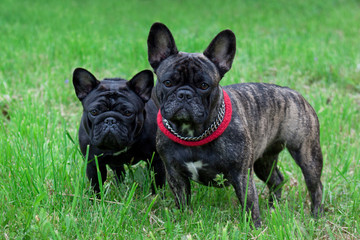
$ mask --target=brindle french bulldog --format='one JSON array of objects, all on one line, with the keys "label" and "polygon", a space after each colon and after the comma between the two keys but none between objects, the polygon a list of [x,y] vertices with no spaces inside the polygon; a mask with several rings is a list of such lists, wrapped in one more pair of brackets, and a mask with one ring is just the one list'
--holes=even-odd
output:
[{"label": "brindle french bulldog", "polygon": [[89,147],[89,160],[86,171],[88,177],[96,193],[100,192],[96,163],[94,159],[97,155],[102,184],[106,180],[107,174],[106,165],[109,165],[114,172],[118,180],[122,179],[125,172],[124,168],[124,164],[135,164],[141,160],[148,161],[155,173],[155,182],[158,187],[162,187],[165,182],[165,172],[163,164],[159,157],[155,147],[156,123],[156,117],[157,109],[154,103],[151,99],[151,93],[154,84],[153,79],[153,73],[149,70],[144,70],[137,74],[129,81],[119,78],[108,78],[101,81],[97,80],[95,76],[85,69],[77,68],[73,74],[73,83],[76,94],[83,106],[83,113],[80,124],[79,131],[79,140],[81,151],[85,157],[87,153],[87,147]]},{"label": "brindle french bulldog", "polygon": [[273,197],[280,198],[284,179],[277,166],[278,155],[286,147],[302,171],[312,200],[312,213],[315,217],[321,213],[322,190],[321,175],[323,161],[319,138],[319,122],[315,111],[305,99],[297,92],[288,88],[266,83],[250,83],[236,84],[222,87],[218,84],[226,72],[231,68],[236,48],[235,34],[229,30],[224,30],[217,35],[203,53],[178,52],[173,36],[167,27],[160,23],[154,23],[148,37],[148,59],[157,76],[157,82],[152,96],[159,107],[156,146],[165,166],[168,183],[175,197],[176,204],[180,208],[190,203],[190,179],[206,185],[217,185],[215,179],[218,174],[222,174],[229,184],[233,186],[243,207],[246,201],[246,210],[251,212],[255,227],[261,226],[257,193],[253,178],[253,172],[266,183],[271,192],[269,204],[273,203]]}]

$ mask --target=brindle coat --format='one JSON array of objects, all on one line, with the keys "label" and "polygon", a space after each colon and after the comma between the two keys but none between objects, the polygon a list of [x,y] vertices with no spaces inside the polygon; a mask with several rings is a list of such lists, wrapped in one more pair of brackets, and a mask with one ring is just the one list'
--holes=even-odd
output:
[{"label": "brindle coat", "polygon": [[158,130],[156,147],[165,165],[169,185],[175,197],[176,205],[180,207],[190,203],[190,179],[206,185],[210,184],[216,185],[215,179],[217,174],[223,174],[229,184],[233,186],[242,206],[246,201],[246,210],[251,212],[255,226],[260,226],[258,198],[253,178],[254,172],[262,181],[266,182],[271,192],[270,203],[272,205],[273,197],[280,198],[282,184],[284,179],[277,165],[278,155],[284,148],[288,149],[291,155],[302,170],[312,201],[312,212],[315,217],[322,211],[321,203],[322,197],[322,184],[320,180],[323,162],[319,139],[319,122],[315,111],[303,97],[297,92],[288,88],[270,84],[260,83],[249,83],[237,84],[221,87],[219,83],[222,77],[231,67],[235,52],[235,36],[229,29],[218,34],[203,53],[192,53],[178,52],[172,35],[166,26],[160,23],[155,23],[151,28],[148,39],[149,61],[157,76],[157,83],[152,95],[160,109],[163,117],[169,121],[173,129],[183,136],[198,136],[214,122],[219,110],[223,97],[222,88],[226,91],[231,100],[233,111],[232,119],[228,127],[222,135],[210,143],[196,147],[187,147],[174,142]]}]

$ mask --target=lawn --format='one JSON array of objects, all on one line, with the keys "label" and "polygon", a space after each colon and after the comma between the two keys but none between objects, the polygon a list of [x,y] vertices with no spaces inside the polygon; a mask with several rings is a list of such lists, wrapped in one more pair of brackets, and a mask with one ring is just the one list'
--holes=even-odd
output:
[{"label": "lawn", "polygon": [[[317,1],[305,0],[288,1],[280,0],[229,1],[167,0],[103,1],[49,1],[41,0],[25,1],[1,0],[0,8],[0,239],[360,239],[360,61],[360,1],[342,0]],[[72,86],[72,71],[77,67],[87,68],[100,79],[107,77],[120,77],[128,79],[141,70],[149,68],[146,40],[151,24],[157,21],[165,23],[172,31],[179,50],[190,52],[202,52],[219,31],[230,28],[237,37],[237,51],[233,65],[222,81],[222,85],[244,82],[268,82],[290,87],[300,92],[316,110],[321,124],[321,142],[324,159],[323,178],[325,215],[317,221],[310,216],[310,199],[300,170],[287,152],[281,153],[279,165],[286,179],[282,200],[276,203],[276,210],[270,211],[267,206],[267,190],[264,184],[256,178],[263,226],[254,230],[245,217],[232,188],[217,189],[192,183],[192,210],[177,211],[168,186],[156,195],[151,195],[149,175],[143,163],[130,168],[123,185],[117,186],[111,176],[104,186],[104,197],[99,201],[92,201],[93,194],[85,174],[86,163],[79,151],[77,133],[82,109]]]}]

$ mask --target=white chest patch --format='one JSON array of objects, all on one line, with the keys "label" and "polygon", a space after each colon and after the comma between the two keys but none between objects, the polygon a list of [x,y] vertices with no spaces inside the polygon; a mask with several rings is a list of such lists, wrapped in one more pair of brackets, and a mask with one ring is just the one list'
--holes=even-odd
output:
[{"label": "white chest patch", "polygon": [[200,160],[200,161],[193,162],[189,162],[185,163],[187,168],[191,174],[191,178],[195,181],[197,181],[199,180],[199,176],[198,171],[207,165],[205,164]]}]

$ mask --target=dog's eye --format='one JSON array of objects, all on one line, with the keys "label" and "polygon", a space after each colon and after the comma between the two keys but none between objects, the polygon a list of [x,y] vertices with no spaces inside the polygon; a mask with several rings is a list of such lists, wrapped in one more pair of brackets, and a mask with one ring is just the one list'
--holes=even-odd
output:
[{"label": "dog's eye", "polygon": [[200,88],[203,90],[205,90],[209,88],[209,85],[207,83],[203,82],[202,84],[201,82]]},{"label": "dog's eye", "polygon": [[99,111],[95,109],[93,110],[91,110],[90,113],[91,115],[95,116],[99,114]]},{"label": "dog's eye", "polygon": [[167,80],[163,82],[166,87],[171,87],[172,85],[171,81],[169,80]]},{"label": "dog's eye", "polygon": [[132,115],[132,112],[128,110],[126,110],[123,112],[123,116],[124,115],[128,117]]}]

